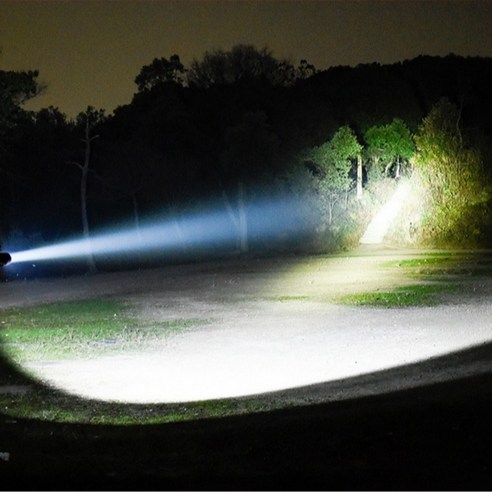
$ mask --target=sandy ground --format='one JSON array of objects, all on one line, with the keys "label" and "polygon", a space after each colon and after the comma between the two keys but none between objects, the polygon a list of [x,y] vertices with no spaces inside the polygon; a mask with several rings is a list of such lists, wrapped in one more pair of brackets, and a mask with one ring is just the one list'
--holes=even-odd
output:
[{"label": "sandy ground", "polygon": [[[166,338],[160,343],[138,351],[121,353],[116,345],[114,355],[84,359],[25,364],[34,376],[70,393],[103,400],[142,403],[171,402],[257,395],[263,399],[283,399],[293,404],[332,401],[385,392],[491,372],[491,360],[469,360],[461,364],[458,358],[443,366],[430,363],[414,364],[492,341],[492,283],[490,277],[460,279],[462,289],[437,306],[401,309],[351,307],[332,304],[332,296],[351,292],[380,290],[407,283],[415,283],[396,268],[381,268],[381,263],[413,256],[413,252],[363,251],[358,254],[328,258],[240,260],[68,278],[8,282],[0,285],[1,307],[28,305],[56,301],[109,296],[129,301],[138,316],[147,322],[184,319],[201,319],[204,323]],[[359,376],[358,385],[351,384],[351,378]],[[388,378],[388,369],[398,371]]]}]

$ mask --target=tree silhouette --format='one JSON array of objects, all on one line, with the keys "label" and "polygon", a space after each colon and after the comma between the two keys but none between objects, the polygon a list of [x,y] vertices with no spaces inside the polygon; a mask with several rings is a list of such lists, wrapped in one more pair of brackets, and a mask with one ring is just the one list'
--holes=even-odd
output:
[{"label": "tree silhouette", "polygon": [[143,66],[141,70],[135,79],[139,91],[148,91],[161,84],[168,82],[173,82],[182,85],[185,81],[186,70],[178,55],[173,54],[168,61],[166,58],[155,58],[151,64]]},{"label": "tree silhouette", "polygon": [[81,217],[83,232],[83,236],[86,241],[88,249],[87,261],[90,273],[96,272],[97,270],[90,246],[90,235],[87,202],[87,190],[91,159],[92,142],[100,136],[97,134],[93,134],[93,129],[104,120],[104,110],[97,110],[89,105],[86,111],[78,115],[76,121],[77,127],[82,127],[84,132],[81,140],[84,144],[84,158],[82,163],[74,161],[69,162],[77,167],[81,170],[80,189],[80,195]]},{"label": "tree silhouette", "polygon": [[214,85],[234,84],[240,81],[258,81],[265,80],[275,85],[285,85],[292,80],[292,65],[285,60],[276,60],[270,51],[265,48],[258,50],[254,46],[240,44],[235,46],[228,52],[217,50],[205,53],[201,61],[193,60],[188,75],[188,80],[191,85],[203,88],[208,88]]},{"label": "tree silhouette", "polygon": [[277,137],[272,132],[267,122],[267,117],[264,112],[245,113],[241,123],[226,130],[224,147],[220,157],[222,179],[226,179],[230,184],[235,182],[237,207],[233,207],[224,187],[222,191],[224,203],[239,234],[239,250],[243,253],[248,251],[247,205],[248,197],[248,181],[257,181],[260,175],[268,172],[274,162],[279,143]]},{"label": "tree silhouette", "polygon": [[[28,114],[22,109],[22,105],[28,100],[38,95],[45,87],[37,81],[39,71],[6,71],[0,70],[0,207],[3,211],[7,211],[11,208],[14,198],[15,169],[7,162],[15,160],[10,154],[9,148],[14,136],[16,128],[23,120],[29,119]],[[0,238],[8,227],[8,219],[6,213],[0,215]]]}]

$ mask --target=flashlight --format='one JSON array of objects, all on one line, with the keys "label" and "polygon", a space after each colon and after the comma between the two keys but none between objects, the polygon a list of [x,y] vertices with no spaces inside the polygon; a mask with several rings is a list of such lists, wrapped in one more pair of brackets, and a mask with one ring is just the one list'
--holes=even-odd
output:
[{"label": "flashlight", "polygon": [[2,267],[9,263],[11,260],[12,259],[10,254],[6,252],[0,252],[0,267]]}]

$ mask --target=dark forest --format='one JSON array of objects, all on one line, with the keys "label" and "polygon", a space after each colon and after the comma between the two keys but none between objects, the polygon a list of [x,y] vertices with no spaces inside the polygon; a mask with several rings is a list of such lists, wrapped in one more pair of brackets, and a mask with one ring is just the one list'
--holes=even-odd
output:
[{"label": "dark forest", "polygon": [[[274,58],[268,50],[240,45],[228,52],[211,51],[185,68],[177,55],[154,60],[135,75],[136,91],[131,102],[107,115],[104,109],[89,107],[72,120],[52,106],[35,112],[23,110],[23,102],[50,88],[40,86],[37,72],[0,72],[0,238],[5,246],[23,247],[51,242],[128,220],[138,229],[140,220],[157,213],[175,221],[179,229],[180,218],[213,202],[228,211],[239,237],[233,252],[330,252],[355,246],[374,211],[402,178],[411,180],[416,202],[409,204],[390,239],[400,244],[460,246],[490,246],[492,242],[492,59],[424,56],[391,65],[374,64],[318,70],[303,59],[297,66]],[[284,235],[266,244],[249,244],[254,229],[246,229],[249,204],[272,196],[301,199],[297,220],[308,223],[310,233],[294,240]]]}]

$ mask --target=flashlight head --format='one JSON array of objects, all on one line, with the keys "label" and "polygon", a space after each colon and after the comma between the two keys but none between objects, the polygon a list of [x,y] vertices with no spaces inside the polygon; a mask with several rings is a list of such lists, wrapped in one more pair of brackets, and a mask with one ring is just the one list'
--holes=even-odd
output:
[{"label": "flashlight head", "polygon": [[0,252],[0,267],[2,267],[9,263],[11,260],[12,259],[10,254],[6,252]]}]

